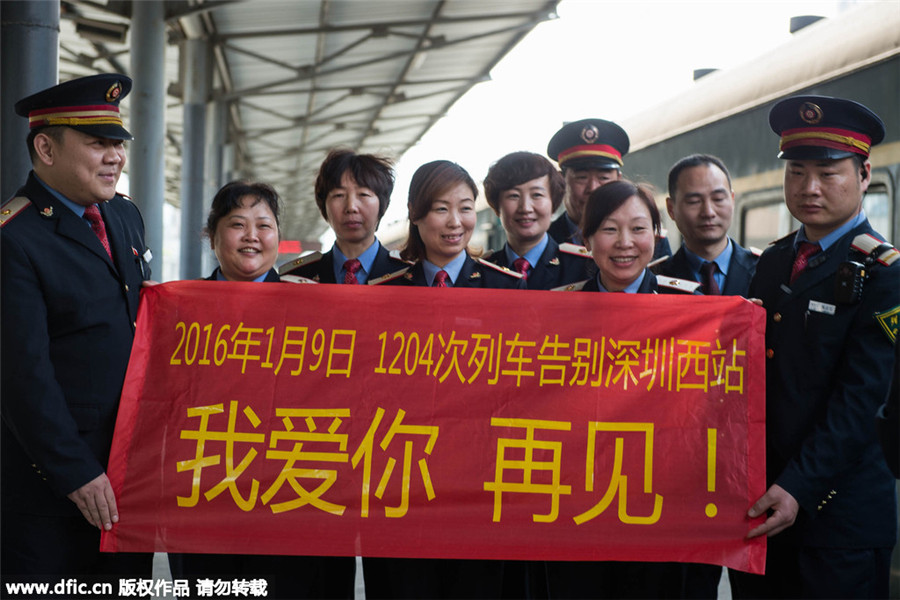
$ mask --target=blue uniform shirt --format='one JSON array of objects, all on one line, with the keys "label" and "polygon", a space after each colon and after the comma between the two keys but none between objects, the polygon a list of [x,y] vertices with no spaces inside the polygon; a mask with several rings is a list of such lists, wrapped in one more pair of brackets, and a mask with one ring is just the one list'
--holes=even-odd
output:
[{"label": "blue uniform shirt", "polygon": [[57,199],[68,208],[74,212],[79,218],[83,218],[86,207],[75,203],[67,198],[44,182],[36,175],[34,176],[40,184]]},{"label": "blue uniform shirt", "polygon": [[[359,284],[365,284],[379,250],[379,243],[377,239],[357,258],[361,264],[360,270],[356,272],[356,277]],[[348,260],[335,243],[332,248],[333,256],[333,266],[336,283],[344,283],[345,272],[344,263]]]},{"label": "blue uniform shirt", "polygon": [[[832,232],[828,234],[817,242],[822,251],[826,250],[833,244],[847,233],[866,221],[866,216],[865,211],[861,209],[858,215]],[[810,242],[805,234],[805,227],[801,226],[796,235],[794,242],[794,248],[796,252],[800,242]]]},{"label": "blue uniform shirt", "polygon": [[[720,290],[724,288],[725,282],[728,272],[728,267],[730,263],[733,252],[733,246],[729,237],[726,248],[712,261],[717,265],[717,270],[714,275],[715,280]],[[684,246],[685,254],[694,280],[702,283],[700,272],[700,268],[707,261],[694,253]]]},{"label": "blue uniform shirt", "polygon": [[[627,286],[622,292],[627,293],[637,293],[642,283],[647,271],[644,269],[636,280]],[[603,285],[600,279],[600,275],[599,272],[596,276],[598,287],[600,292],[610,292]]]},{"label": "blue uniform shirt", "polygon": [[[522,258],[525,258],[528,262],[530,266],[527,273],[530,273],[538,262],[543,254],[547,246],[549,237],[546,231],[540,242],[525,254]],[[505,246],[505,254],[509,265],[512,265],[516,259],[521,258],[511,248],[508,243]]]},{"label": "blue uniform shirt", "polygon": [[427,260],[422,261],[425,277],[429,287],[433,286],[434,279],[438,271],[443,270],[449,274],[449,286],[453,286],[457,279],[467,257],[467,253],[463,250],[460,254],[444,267],[439,267]]}]

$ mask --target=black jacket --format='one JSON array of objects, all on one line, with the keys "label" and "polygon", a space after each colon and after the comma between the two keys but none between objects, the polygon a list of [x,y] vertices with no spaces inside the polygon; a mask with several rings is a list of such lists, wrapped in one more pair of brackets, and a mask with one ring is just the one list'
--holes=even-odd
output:
[{"label": "black jacket", "polygon": [[[467,254],[465,262],[453,287],[464,288],[525,289],[525,281],[517,273],[509,272],[490,266],[485,265],[473,259]],[[427,285],[423,264],[419,262],[412,266],[404,275],[386,283],[390,285],[400,285],[426,287]]]},{"label": "black jacket", "polygon": [[[747,296],[747,291],[756,268],[758,257],[732,240],[733,252],[729,264],[722,295],[735,296]],[[695,280],[683,246],[674,255],[660,266],[660,273],[669,276],[690,280]]]},{"label": "black jacket", "polygon": [[[278,270],[279,274],[304,277],[320,283],[336,283],[334,272],[334,258],[333,249],[323,254],[317,254],[307,255],[280,266]],[[367,279],[372,280],[401,269],[409,264],[393,257],[390,253],[379,241],[379,246],[377,254]]]},{"label": "black jacket", "polygon": [[90,226],[48,192],[32,173],[25,186],[15,194],[30,199],[30,204],[3,223],[2,234],[2,343],[2,498],[3,508],[34,514],[81,516],[77,508],[65,496],[106,471],[118,405],[133,339],[141,282],[151,276],[144,258],[143,222],[136,206],[119,195],[100,206],[115,261],[114,265]]},{"label": "black jacket", "polygon": [[[547,245],[539,260],[532,268],[525,282],[526,289],[547,290],[586,279],[597,270],[589,253],[585,249],[584,254],[578,254],[562,251],[558,243],[551,236],[548,240]],[[488,256],[486,260],[503,267],[511,269],[504,247]]]},{"label": "black jacket", "polygon": [[777,483],[795,497],[802,509],[793,527],[803,543],[810,546],[853,548],[892,547],[897,539],[895,482],[885,463],[875,434],[874,417],[889,388],[894,356],[885,321],[900,311],[900,261],[889,267],[872,265],[858,304],[839,304],[835,298],[835,277],[839,265],[848,259],[863,260],[850,246],[855,236],[864,232],[878,236],[866,221],[811,260],[792,285],[788,282],[794,258],[793,234],[776,242],[762,254],[749,290],[750,296],[762,299],[766,310],[767,483]]}]

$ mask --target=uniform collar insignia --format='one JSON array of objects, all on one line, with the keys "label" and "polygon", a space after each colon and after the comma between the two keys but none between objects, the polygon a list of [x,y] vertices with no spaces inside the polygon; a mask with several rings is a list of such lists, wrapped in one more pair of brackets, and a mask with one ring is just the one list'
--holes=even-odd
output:
[{"label": "uniform collar insignia", "polygon": [[52,217],[54,213],[53,208],[52,206],[48,206],[41,211],[42,216],[47,217],[47,218]]},{"label": "uniform collar insignia", "polygon": [[560,262],[558,257],[553,257],[555,258],[550,259],[549,264],[553,266],[557,266],[561,263]]}]

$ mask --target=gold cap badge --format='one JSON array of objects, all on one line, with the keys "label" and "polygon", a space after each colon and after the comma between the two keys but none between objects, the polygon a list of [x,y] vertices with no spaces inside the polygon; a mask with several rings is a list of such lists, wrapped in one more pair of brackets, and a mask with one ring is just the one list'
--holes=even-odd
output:
[{"label": "gold cap badge", "polygon": [[799,111],[800,117],[803,121],[811,125],[815,125],[822,121],[824,115],[822,109],[817,105],[811,102],[804,102],[801,106]]}]

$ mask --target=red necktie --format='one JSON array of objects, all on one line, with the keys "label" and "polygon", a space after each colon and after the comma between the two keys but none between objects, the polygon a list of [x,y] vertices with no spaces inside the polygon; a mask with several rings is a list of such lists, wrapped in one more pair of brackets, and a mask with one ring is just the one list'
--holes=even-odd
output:
[{"label": "red necktie", "polygon": [[529,270],[531,266],[529,262],[524,257],[518,257],[513,263],[513,269],[517,272],[522,274],[524,279],[527,279]]},{"label": "red necktie", "polygon": [[797,277],[807,266],[809,259],[820,250],[818,243],[804,242],[800,243],[798,251],[794,262],[792,268],[790,279],[790,283],[793,283]]},{"label": "red necktie", "polygon": [[92,204],[85,208],[84,217],[90,224],[92,230],[96,235],[112,261],[112,256],[111,249],[107,235],[105,225],[100,212],[96,204]]},{"label": "red necktie", "polygon": [[717,269],[716,263],[708,261],[702,264],[700,270],[702,281],[702,291],[707,295],[721,295],[721,291],[714,276]]},{"label": "red necktie", "polygon": [[445,288],[449,287],[447,282],[449,278],[449,276],[447,272],[443,270],[439,270],[435,275],[433,282],[433,287]]},{"label": "red necktie", "polygon": [[361,263],[357,258],[346,260],[343,266],[345,270],[344,284],[359,284],[356,274],[361,268]]}]

